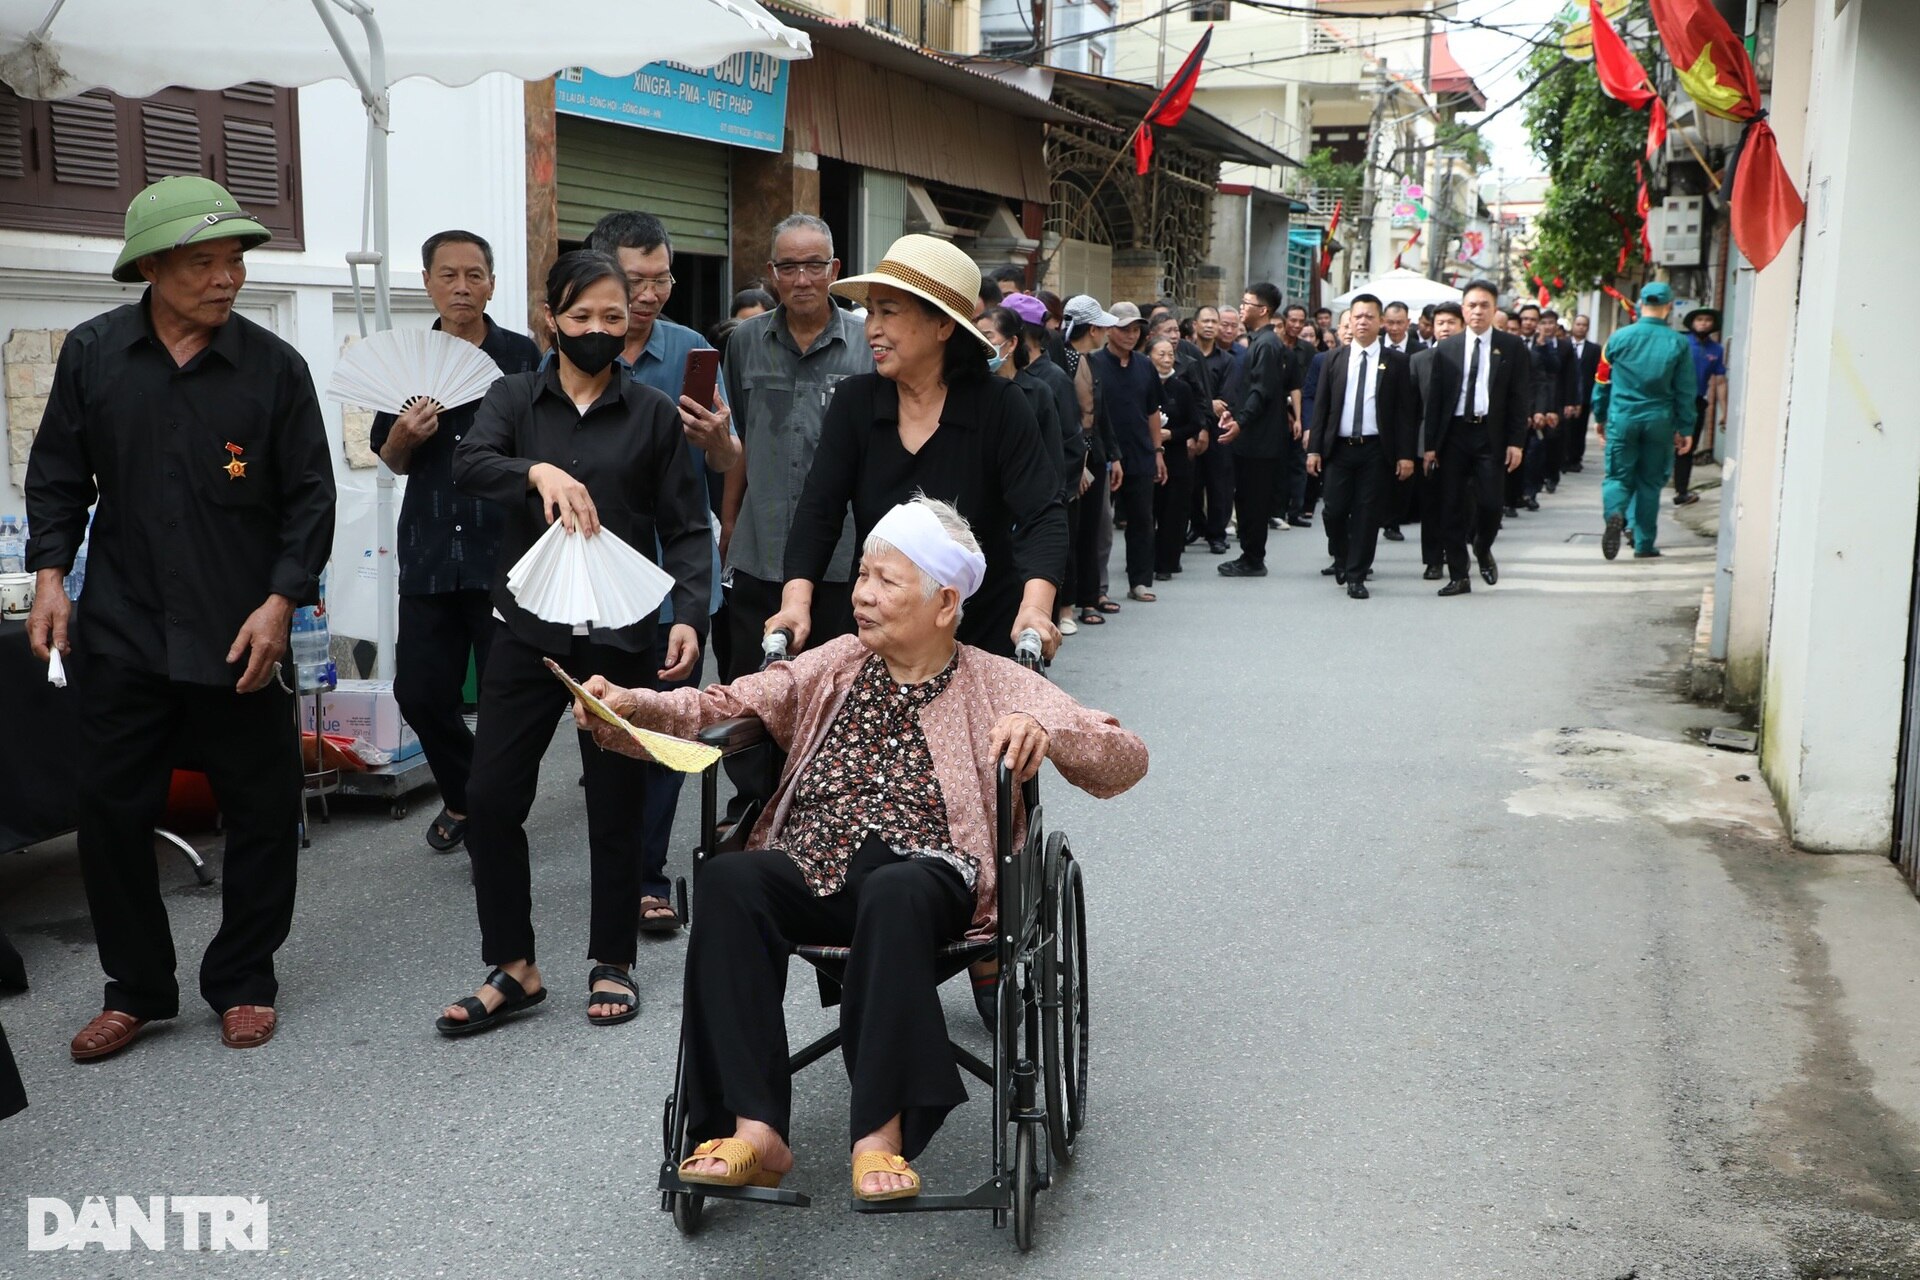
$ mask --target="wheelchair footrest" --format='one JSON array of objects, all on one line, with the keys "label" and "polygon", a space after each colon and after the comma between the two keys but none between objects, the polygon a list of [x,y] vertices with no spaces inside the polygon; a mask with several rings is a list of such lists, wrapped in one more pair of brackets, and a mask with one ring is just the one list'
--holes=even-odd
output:
[{"label": "wheelchair footrest", "polygon": [[1012,1207],[1011,1188],[991,1179],[968,1193],[960,1195],[922,1195],[894,1200],[874,1202],[853,1198],[850,1206],[855,1212],[874,1214],[978,1210],[1006,1210]]},{"label": "wheelchair footrest", "polygon": [[657,1188],[664,1192],[700,1195],[709,1199],[740,1201],[800,1208],[810,1207],[811,1201],[809,1195],[792,1189],[747,1186],[731,1187],[686,1183],[681,1180],[675,1166],[663,1165]]}]

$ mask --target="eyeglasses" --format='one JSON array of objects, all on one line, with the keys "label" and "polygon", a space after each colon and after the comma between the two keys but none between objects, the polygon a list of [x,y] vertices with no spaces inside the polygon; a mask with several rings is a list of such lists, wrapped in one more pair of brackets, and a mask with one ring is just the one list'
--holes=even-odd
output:
[{"label": "eyeglasses", "polygon": [[803,277],[817,280],[825,277],[833,266],[831,261],[808,260],[804,261],[787,261],[775,262],[771,264],[776,276],[787,279],[795,279]]},{"label": "eyeglasses", "polygon": [[630,275],[626,277],[630,292],[639,294],[666,295],[672,288],[676,280],[670,273],[656,277],[642,277]]}]

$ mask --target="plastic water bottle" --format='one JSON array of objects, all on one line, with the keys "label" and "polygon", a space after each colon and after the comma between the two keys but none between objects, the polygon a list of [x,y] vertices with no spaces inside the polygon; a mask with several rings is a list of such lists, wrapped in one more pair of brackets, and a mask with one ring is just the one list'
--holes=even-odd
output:
[{"label": "plastic water bottle", "polygon": [[330,630],[326,615],[323,578],[321,604],[296,608],[293,619],[290,642],[291,656],[296,669],[296,693],[307,693],[336,687],[337,675],[330,657]]},{"label": "plastic water bottle", "polygon": [[17,514],[0,515],[0,573],[25,573],[26,553],[26,520]]}]

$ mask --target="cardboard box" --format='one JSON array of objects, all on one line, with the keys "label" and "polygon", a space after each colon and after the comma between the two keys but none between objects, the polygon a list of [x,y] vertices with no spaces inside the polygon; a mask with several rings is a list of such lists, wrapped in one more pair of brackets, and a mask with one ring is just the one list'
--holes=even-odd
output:
[{"label": "cardboard box", "polygon": [[[422,749],[417,737],[401,715],[393,696],[391,681],[349,680],[343,678],[336,689],[321,694],[323,733],[362,739],[391,754],[396,763],[420,754]],[[301,699],[303,730],[313,731],[314,698],[309,695]]]}]

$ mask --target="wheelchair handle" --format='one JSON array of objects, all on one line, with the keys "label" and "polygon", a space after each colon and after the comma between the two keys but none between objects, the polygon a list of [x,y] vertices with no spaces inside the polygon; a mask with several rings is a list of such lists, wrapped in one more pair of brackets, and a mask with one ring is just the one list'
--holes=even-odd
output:
[{"label": "wheelchair handle", "polygon": [[785,628],[779,628],[764,636],[762,645],[763,657],[768,662],[787,660],[794,633]]},{"label": "wheelchair handle", "polygon": [[1028,628],[1021,632],[1016,641],[1016,659],[1038,670],[1043,658],[1043,643],[1041,635],[1036,629]]}]

